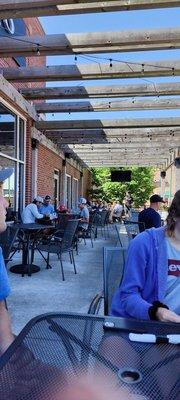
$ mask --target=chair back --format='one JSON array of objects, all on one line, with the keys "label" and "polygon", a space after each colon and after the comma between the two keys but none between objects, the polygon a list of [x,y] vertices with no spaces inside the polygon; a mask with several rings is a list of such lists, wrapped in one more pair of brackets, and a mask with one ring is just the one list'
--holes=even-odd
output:
[{"label": "chair back", "polygon": [[101,222],[103,226],[106,222],[106,220],[108,213],[108,211],[106,210],[102,210],[100,216],[101,214]]},{"label": "chair back", "polygon": [[69,220],[72,219],[70,215],[68,214],[58,213],[58,218],[56,226],[59,229],[65,230],[66,227]]},{"label": "chair back", "polygon": [[0,247],[2,248],[3,256],[6,264],[9,260],[9,256],[13,249],[13,246],[17,237],[18,232],[19,230],[18,225],[13,227],[9,226],[7,227],[6,231],[0,234]]},{"label": "chair back", "polygon": [[126,230],[129,240],[131,240],[140,233],[140,226],[144,225],[144,224],[140,222],[136,222],[129,220],[125,221],[124,222]]},{"label": "chair back", "polygon": [[131,221],[134,222],[138,222],[138,220],[139,212],[135,210],[131,210]]},{"label": "chair back", "polygon": [[79,222],[79,220],[75,219],[73,220],[69,220],[65,228],[64,234],[62,238],[61,247],[61,251],[67,251],[72,248],[73,242],[73,241],[75,237]]},{"label": "chair back", "polygon": [[103,264],[104,286],[104,315],[109,315],[113,296],[115,292],[119,286],[122,280],[123,276],[125,260],[127,249],[122,247],[104,247],[103,258]]}]

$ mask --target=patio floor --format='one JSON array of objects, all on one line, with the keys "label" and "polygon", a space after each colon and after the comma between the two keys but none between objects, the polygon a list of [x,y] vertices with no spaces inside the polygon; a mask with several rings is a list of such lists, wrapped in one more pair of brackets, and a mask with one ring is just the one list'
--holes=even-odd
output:
[{"label": "patio floor", "polygon": [[[12,290],[11,294],[8,299],[8,306],[12,321],[13,331],[17,335],[28,321],[37,315],[49,312],[61,312],[61,311],[86,313],[93,297],[102,290],[103,284],[103,276],[102,272],[103,266],[103,246],[116,246],[117,242],[117,235],[113,225],[110,229],[110,237],[105,240],[99,235],[98,239],[94,242],[94,248],[91,247],[90,239],[85,246],[83,242],[79,244],[79,255],[75,255],[76,264],[78,273],[75,275],[67,254],[63,256],[64,261],[65,279],[63,283],[61,276],[59,262],[56,255],[51,255],[50,262],[53,268],[48,270],[46,268],[45,262],[37,252],[35,259],[35,263],[41,267],[40,272],[32,275],[31,277],[26,276],[22,278],[21,275],[14,274],[9,272],[10,283]],[[14,264],[19,263],[21,255],[17,254],[9,264],[8,268]]]}]

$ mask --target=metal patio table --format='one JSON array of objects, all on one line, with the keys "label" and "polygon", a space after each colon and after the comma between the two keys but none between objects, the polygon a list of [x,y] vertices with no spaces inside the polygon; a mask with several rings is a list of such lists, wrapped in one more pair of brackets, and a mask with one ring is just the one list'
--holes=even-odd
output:
[{"label": "metal patio table", "polygon": [[20,234],[22,231],[22,236],[21,240],[22,246],[22,263],[17,265],[13,265],[10,269],[11,272],[15,273],[20,274],[23,276],[27,273],[29,277],[33,273],[40,272],[40,267],[30,262],[29,261],[29,254],[31,245],[35,245],[37,239],[39,238],[43,231],[47,230],[55,230],[55,229],[54,225],[43,225],[37,223],[27,224],[19,223],[21,224],[15,224],[11,226],[11,229],[14,229],[18,227]]},{"label": "metal patio table", "polygon": [[[167,334],[180,334],[179,324],[168,324],[157,322],[140,321],[118,318],[60,313],[61,314],[48,314],[39,316],[30,321],[6,352],[0,359],[0,400],[48,400],[61,399],[60,395],[67,384],[73,384],[75,377],[80,373],[84,376],[89,374],[96,380],[98,375],[104,376],[105,381],[111,383],[112,386],[126,388],[140,400],[180,400],[180,350],[178,345],[168,344]],[[131,342],[128,335],[132,333],[152,333],[156,335],[157,343],[149,343]]]}]

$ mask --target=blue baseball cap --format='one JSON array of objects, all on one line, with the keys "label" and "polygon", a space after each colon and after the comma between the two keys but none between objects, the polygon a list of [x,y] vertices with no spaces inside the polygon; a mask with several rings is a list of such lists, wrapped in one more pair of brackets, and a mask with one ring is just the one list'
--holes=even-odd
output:
[{"label": "blue baseball cap", "polygon": [[14,169],[12,168],[4,168],[0,170],[0,182],[3,182],[7,179],[14,173]]}]

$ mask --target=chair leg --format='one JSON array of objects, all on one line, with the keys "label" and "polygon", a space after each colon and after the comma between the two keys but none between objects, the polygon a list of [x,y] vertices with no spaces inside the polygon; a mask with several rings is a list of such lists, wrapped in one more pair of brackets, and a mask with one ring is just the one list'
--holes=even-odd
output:
[{"label": "chair leg", "polygon": [[52,266],[49,264],[50,254],[48,251],[47,258],[47,262],[46,260],[47,265],[46,268],[48,269],[52,269]]},{"label": "chair leg", "polygon": [[62,276],[62,280],[65,281],[64,270],[62,260],[62,255],[60,252],[60,263]]},{"label": "chair leg", "polygon": [[77,274],[76,266],[75,263],[73,250],[72,249],[71,254],[72,260],[74,268],[74,273]]},{"label": "chair leg", "polygon": [[92,235],[92,231],[90,231],[90,237],[92,249],[94,247],[93,242]]},{"label": "chair leg", "polygon": [[72,255],[70,251],[69,254],[71,265],[72,263]]}]

